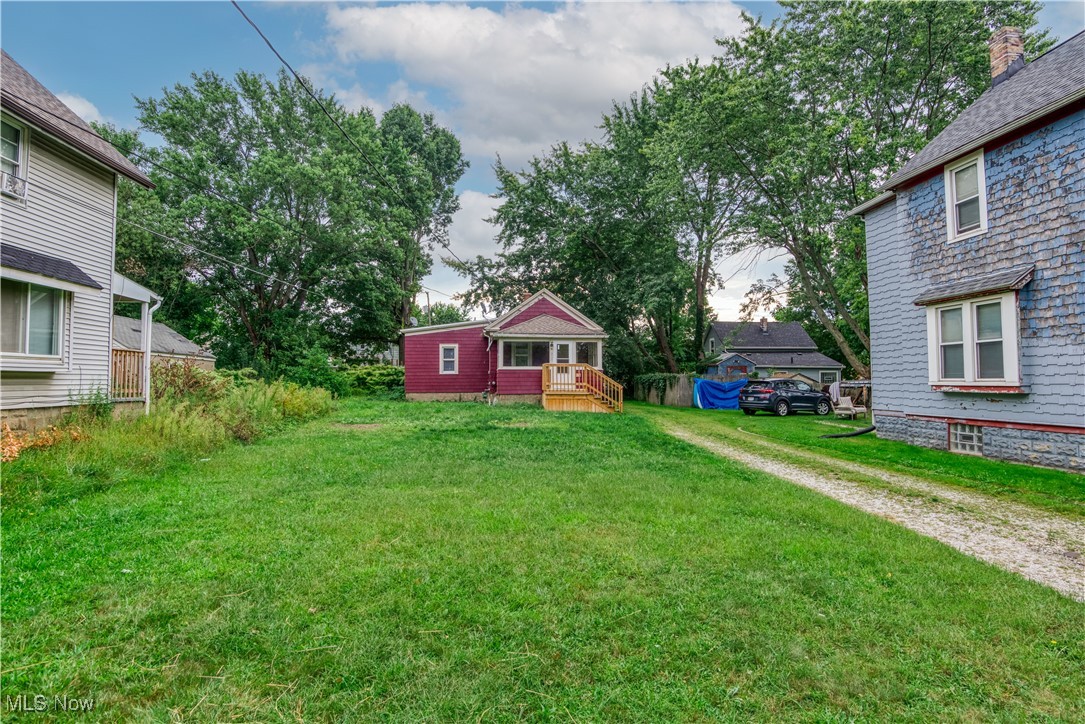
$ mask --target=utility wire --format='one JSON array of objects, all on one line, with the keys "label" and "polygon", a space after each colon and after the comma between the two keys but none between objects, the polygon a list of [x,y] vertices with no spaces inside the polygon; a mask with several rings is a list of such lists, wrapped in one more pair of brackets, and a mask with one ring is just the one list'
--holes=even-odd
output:
[{"label": "utility wire", "polygon": [[[230,0],[232,4],[245,20],[257,33],[282,64],[295,78],[301,86],[346,139],[352,144],[364,160],[383,183],[405,206],[410,206],[409,202],[403,197],[398,188],[388,181],[375,164],[371,161],[362,148],[329,111],[321,100],[310,87],[306,81],[282,55],[256,23],[249,17],[235,0]],[[447,242],[441,244],[454,258],[462,264],[466,264],[451,248]]]},{"label": "utility wire", "polygon": [[251,273],[300,291],[305,291],[307,295],[317,296],[327,300],[327,296],[274,276],[216,254],[196,245],[166,234],[156,231],[136,222],[124,218],[72,196],[39,183],[34,183],[32,187],[35,191],[40,190],[85,208],[115,222],[120,222],[187,248],[195,252],[215,259],[234,269],[241,269]]}]

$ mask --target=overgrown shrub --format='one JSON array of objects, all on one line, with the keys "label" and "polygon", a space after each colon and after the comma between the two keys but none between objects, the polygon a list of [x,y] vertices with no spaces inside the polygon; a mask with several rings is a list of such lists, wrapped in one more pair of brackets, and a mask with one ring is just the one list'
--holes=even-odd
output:
[{"label": "overgrown shrub", "polygon": [[281,377],[286,381],[309,387],[319,387],[328,391],[335,397],[343,397],[351,392],[351,384],[349,376],[335,367],[332,363],[327,352],[320,349],[314,349],[294,365],[286,367],[281,370]]},{"label": "overgrown shrub", "polygon": [[350,381],[351,387],[355,392],[370,394],[384,392],[395,392],[404,386],[404,368],[392,365],[357,365],[347,368],[346,373]]},{"label": "overgrown shrub", "polygon": [[193,364],[191,360],[172,362],[152,362],[151,373],[152,400],[185,401],[196,404],[208,404],[220,399],[227,391],[233,382],[218,372],[203,369]]}]

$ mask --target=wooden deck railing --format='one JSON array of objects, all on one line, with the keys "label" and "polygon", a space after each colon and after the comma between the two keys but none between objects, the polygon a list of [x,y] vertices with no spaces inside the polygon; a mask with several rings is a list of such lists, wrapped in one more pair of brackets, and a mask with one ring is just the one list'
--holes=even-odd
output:
[{"label": "wooden deck railing", "polygon": [[575,363],[568,364],[543,364],[542,369],[542,388],[544,396],[549,393],[575,393],[593,397],[603,405],[612,409],[616,412],[621,412],[623,405],[623,389],[621,384],[610,378],[601,371],[591,365]]},{"label": "wooden deck railing", "polygon": [[144,395],[143,390],[143,352],[115,348],[112,352],[112,378],[111,393],[112,399],[120,401],[142,400]]}]

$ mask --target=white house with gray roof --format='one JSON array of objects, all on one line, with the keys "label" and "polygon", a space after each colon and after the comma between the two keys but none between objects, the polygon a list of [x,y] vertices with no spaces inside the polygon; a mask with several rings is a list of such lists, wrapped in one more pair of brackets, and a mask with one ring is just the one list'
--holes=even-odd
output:
[{"label": "white house with gray roof", "polygon": [[992,87],[888,180],[882,194],[852,211],[864,217],[866,227],[875,419],[878,436],[962,453],[1085,470],[1085,203],[1085,33],[1075,36],[1026,64],[1020,32],[1006,27],[991,39]]},{"label": "white house with gray roof", "polygon": [[759,377],[764,378],[781,375],[802,375],[816,384],[827,385],[840,380],[844,365],[819,352],[813,340],[798,322],[771,322],[764,318],[757,322],[712,322],[702,349],[708,364],[707,373],[735,379],[743,377]]},{"label": "white house with gray roof", "polygon": [[[151,181],[6,53],[0,62],[0,282],[0,417],[14,428],[33,427],[49,421],[74,404],[112,396],[115,364],[111,347],[114,300],[141,303],[144,323],[149,327],[151,306],[158,301],[152,292],[114,273],[115,195],[119,176],[151,188]],[[139,380],[138,398],[146,403],[147,355],[142,355],[130,376]]]}]

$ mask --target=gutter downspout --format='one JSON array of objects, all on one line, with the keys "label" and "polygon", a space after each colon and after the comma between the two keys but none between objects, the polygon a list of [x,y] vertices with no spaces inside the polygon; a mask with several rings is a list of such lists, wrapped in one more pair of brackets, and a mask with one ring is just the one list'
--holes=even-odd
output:
[{"label": "gutter downspout", "polygon": [[152,320],[153,313],[161,306],[163,300],[157,297],[153,305],[149,307],[147,302],[141,303],[141,330],[143,346],[143,374],[144,416],[149,415],[151,400],[151,352],[152,346],[151,342]]}]

